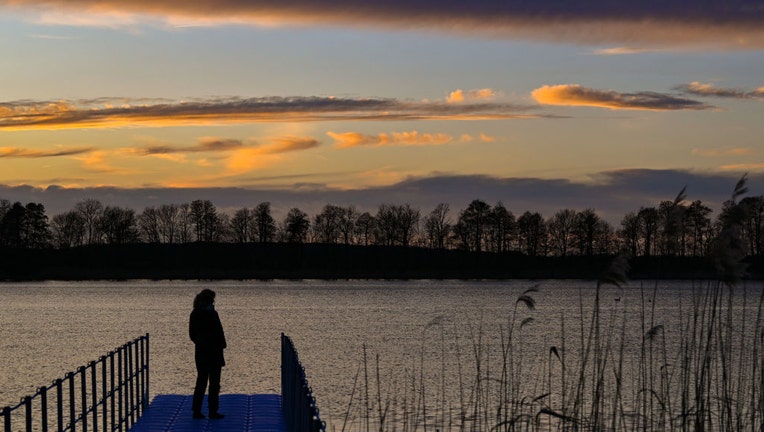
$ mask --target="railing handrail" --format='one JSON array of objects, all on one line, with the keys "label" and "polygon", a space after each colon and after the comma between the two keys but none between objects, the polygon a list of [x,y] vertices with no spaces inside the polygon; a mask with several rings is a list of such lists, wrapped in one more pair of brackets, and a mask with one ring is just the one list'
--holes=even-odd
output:
[{"label": "railing handrail", "polygon": [[[54,381],[50,385],[39,387],[33,395],[23,397],[18,404],[4,407],[0,412],[2,421],[1,430],[5,432],[12,432],[14,411],[24,408],[25,431],[32,431],[36,419],[40,430],[47,431],[49,427],[49,404],[48,391],[55,390],[56,432],[70,431],[75,432],[77,424],[81,424],[83,431],[99,431],[99,423],[104,431],[127,430],[137,419],[148,406],[149,384],[149,334],[147,333],[84,365]],[[33,401],[40,399],[37,418],[34,414]],[[64,396],[64,387],[67,387],[68,394]]]},{"label": "railing handrail", "polygon": [[296,350],[290,338],[282,333],[281,338],[282,350],[281,373],[282,397],[282,408],[287,432],[326,432],[325,423],[321,421],[318,408],[311,388],[308,384],[305,371],[301,364]]}]

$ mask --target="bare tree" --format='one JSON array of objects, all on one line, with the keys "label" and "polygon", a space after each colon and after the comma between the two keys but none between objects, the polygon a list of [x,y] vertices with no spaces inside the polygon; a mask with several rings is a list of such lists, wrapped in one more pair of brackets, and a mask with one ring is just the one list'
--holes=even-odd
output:
[{"label": "bare tree", "polygon": [[641,235],[643,247],[643,256],[650,256],[654,254],[655,245],[659,226],[659,217],[658,210],[654,207],[641,207],[637,214],[640,221]]},{"label": "bare tree", "polygon": [[631,256],[637,256],[639,249],[641,230],[640,220],[637,214],[633,212],[628,212],[623,218],[621,222],[621,229],[619,232],[620,236]]},{"label": "bare tree", "polygon": [[180,211],[178,206],[174,204],[162,204],[157,211],[157,216],[160,236],[163,243],[174,243],[179,240]]},{"label": "bare tree", "polygon": [[429,247],[433,248],[444,249],[451,229],[451,222],[448,216],[449,210],[449,205],[446,203],[439,203],[429,214],[425,219],[424,225]]},{"label": "bare tree", "polygon": [[577,212],[572,209],[563,209],[556,212],[547,222],[547,226],[549,237],[550,245],[556,255],[561,256],[567,256],[569,247],[573,240],[573,235]]},{"label": "bare tree", "polygon": [[136,242],[138,238],[138,233],[134,209],[106,206],[98,222],[99,230],[103,233],[106,243],[111,245],[118,244],[126,244]]},{"label": "bare tree", "polygon": [[95,199],[86,199],[86,200],[79,202],[75,205],[75,210],[81,214],[85,222],[85,244],[96,244],[101,242],[101,234],[99,231],[99,221],[104,211],[104,207],[102,203]]},{"label": "bare tree", "polygon": [[514,215],[499,201],[493,208],[490,213],[489,224],[488,245],[491,251],[498,252],[505,252],[510,250],[511,243],[516,231],[516,221]]},{"label": "bare tree", "polygon": [[316,242],[333,244],[338,242],[341,234],[342,215],[344,211],[341,207],[330,204],[324,206],[321,212],[315,215],[313,225],[314,238]]},{"label": "bare tree", "polygon": [[86,229],[84,220],[80,212],[72,210],[67,212],[55,215],[52,219],[51,226],[53,241],[57,248],[68,248],[78,246],[83,244]]},{"label": "bare tree", "polygon": [[360,213],[355,225],[355,231],[358,244],[369,245],[373,238],[374,233],[376,229],[376,219],[369,212]]},{"label": "bare tree", "polygon": [[138,224],[142,238],[149,243],[160,243],[161,239],[160,233],[159,216],[158,211],[153,207],[146,207],[138,218]]},{"label": "bare tree", "polygon": [[254,238],[254,234],[251,229],[254,228],[254,223],[253,212],[246,208],[238,209],[231,220],[231,232],[233,241],[240,243],[244,243],[252,241]]},{"label": "bare tree", "polygon": [[544,251],[546,232],[546,227],[543,218],[540,213],[527,211],[517,219],[519,243],[522,249],[527,255],[532,256],[542,255]]},{"label": "bare tree", "polygon": [[460,213],[458,222],[462,239],[465,243],[465,248],[472,251],[481,252],[485,241],[486,232],[490,222],[491,206],[481,200],[473,200],[465,210]]},{"label": "bare tree", "polygon": [[262,202],[253,209],[253,215],[256,231],[257,240],[262,243],[271,242],[275,240],[277,228],[275,221],[271,214],[270,202]]}]

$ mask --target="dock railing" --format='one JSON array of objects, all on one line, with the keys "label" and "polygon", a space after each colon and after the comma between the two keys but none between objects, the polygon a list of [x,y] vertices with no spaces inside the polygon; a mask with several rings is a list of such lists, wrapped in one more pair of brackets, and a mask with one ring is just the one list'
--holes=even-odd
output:
[{"label": "dock railing", "polygon": [[282,333],[281,338],[282,355],[281,364],[282,409],[287,432],[326,432],[325,423],[321,421],[315,399],[311,388],[308,384],[304,368],[301,364],[296,350],[290,338]]},{"label": "dock railing", "polygon": [[149,333],[119,347],[98,359],[78,368],[75,372],[68,372],[64,378],[55,380],[51,385],[40,387],[33,395],[24,397],[17,405],[4,407],[0,413],[0,431],[6,432],[21,431],[72,431],[94,432],[103,431],[128,431],[148,406],[149,386]]}]

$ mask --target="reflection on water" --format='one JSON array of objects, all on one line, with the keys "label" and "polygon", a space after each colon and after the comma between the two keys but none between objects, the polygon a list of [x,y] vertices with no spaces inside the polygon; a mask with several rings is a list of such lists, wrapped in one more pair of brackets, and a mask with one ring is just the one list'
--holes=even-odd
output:
[{"label": "reflection on water", "polygon": [[[292,336],[329,429],[363,429],[367,411],[387,407],[389,420],[419,422],[425,417],[447,423],[455,408],[476,401],[474,386],[477,364],[484,368],[507,364],[502,342],[512,330],[513,369],[480,372],[498,379],[504,373],[521,375],[522,388],[510,389],[518,394],[541,395],[554,370],[547,368],[550,353],[557,355],[565,349],[571,357],[584,343],[596,284],[586,281],[271,281],[183,282],[161,281],[101,282],[55,282],[0,285],[4,305],[0,309],[0,406],[16,403],[20,397],[140,335],[151,333],[151,393],[192,393],[194,381],[193,348],[188,338],[187,322],[194,294],[206,287],[217,291],[216,307],[225,328],[228,346],[222,384],[224,393],[279,393],[280,332]],[[659,324],[667,338],[680,332],[686,322],[680,320],[681,313],[691,310],[692,283],[684,282],[660,282],[652,300],[654,284],[632,283],[623,289],[607,288],[601,292],[602,323],[611,343],[618,343],[620,334],[641,340],[645,331]],[[627,363],[640,358],[639,345],[626,344],[617,348]],[[536,284],[540,291],[531,293],[535,308],[517,300],[525,290]],[[758,303],[759,286],[747,294]],[[404,416],[416,412],[417,418]]]}]

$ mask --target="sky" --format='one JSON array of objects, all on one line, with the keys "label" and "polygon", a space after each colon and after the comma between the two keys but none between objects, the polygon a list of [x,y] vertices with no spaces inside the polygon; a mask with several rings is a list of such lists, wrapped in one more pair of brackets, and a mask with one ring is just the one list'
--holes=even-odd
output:
[{"label": "sky", "polygon": [[646,1],[476,0],[471,1],[257,0],[0,0],[0,199],[44,203],[50,217],[88,198],[135,209],[207,198],[227,213],[269,200],[278,216],[294,206],[314,215],[326,204],[351,205],[373,212],[381,203],[410,204],[426,214],[441,201],[450,204],[453,218],[474,199],[503,204],[517,216],[528,209],[550,217],[556,210],[592,208],[616,226],[627,212],[671,199],[684,187],[689,200],[700,199],[715,208],[730,195],[738,179],[747,173],[751,194],[764,194],[764,2],[751,0]]}]

